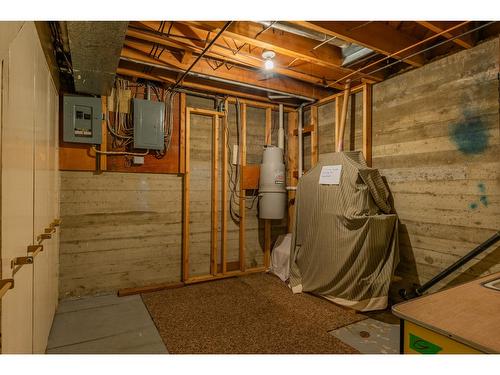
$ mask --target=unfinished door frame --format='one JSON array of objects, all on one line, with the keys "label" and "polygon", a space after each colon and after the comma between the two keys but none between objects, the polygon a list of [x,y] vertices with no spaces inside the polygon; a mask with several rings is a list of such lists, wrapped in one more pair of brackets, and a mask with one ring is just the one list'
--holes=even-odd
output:
[{"label": "unfinished door frame", "polygon": [[[185,168],[183,177],[182,238],[182,281],[186,283],[213,278],[217,276],[218,222],[218,206],[217,202],[218,188],[218,165],[219,159],[218,155],[219,139],[219,119],[225,117],[225,112],[220,112],[212,110],[190,107],[186,107],[185,111],[184,148],[184,162]],[[191,117],[194,114],[211,117],[213,130],[212,141],[212,172],[211,177],[212,181],[211,190],[211,232],[210,255],[210,274],[192,277],[189,276],[189,236],[190,232],[189,217],[190,201],[189,197],[190,189],[190,139]],[[225,175],[226,166],[223,164],[223,174]],[[227,161],[227,156],[223,157]],[[225,154],[227,151],[224,146]]]},{"label": "unfinished door frame", "polygon": [[[183,174],[182,232],[182,280],[184,284],[188,284],[265,271],[270,266],[271,228],[271,220],[264,220],[264,265],[246,269],[245,256],[245,192],[242,181],[243,172],[240,176],[240,213],[239,236],[239,256],[240,270],[227,271],[227,172],[228,154],[227,150],[228,104],[234,102],[235,98],[226,99],[224,112],[185,106],[186,98],[181,93],[181,124],[180,128],[181,134],[181,154],[180,163]],[[215,154],[212,163],[212,177],[218,173],[218,147],[219,139],[218,132],[220,119],[222,122],[222,152],[221,227],[221,272],[218,272],[217,258],[218,260],[217,242],[212,240],[218,238],[217,195],[218,191],[217,179],[212,178],[211,245],[210,274],[190,277],[189,272],[189,213],[190,203],[189,199],[190,181],[190,130],[192,114],[208,116],[213,118],[213,125],[216,129],[212,138],[212,150]],[[246,113],[247,105],[258,108],[266,109],[265,144],[271,144],[272,110],[277,109],[276,105],[245,100],[240,100],[242,107],[242,139],[239,153],[242,170],[246,163]],[[294,111],[286,106],[286,111],[293,115]]]}]

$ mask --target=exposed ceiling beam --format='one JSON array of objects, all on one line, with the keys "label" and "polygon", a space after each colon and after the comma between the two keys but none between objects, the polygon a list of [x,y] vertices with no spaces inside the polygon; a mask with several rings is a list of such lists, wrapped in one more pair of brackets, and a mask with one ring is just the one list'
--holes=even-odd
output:
[{"label": "exposed ceiling beam", "polygon": [[[264,88],[286,92],[306,97],[318,99],[326,95],[331,94],[330,90],[310,85],[305,85],[293,79],[287,78],[279,78],[256,73],[238,66],[234,66],[229,69],[222,65],[215,71],[208,61],[204,60],[200,60],[192,70],[194,73],[198,73],[206,76],[217,77],[236,82],[240,82]],[[181,73],[189,67],[196,57],[192,56],[184,62],[179,61],[170,51],[165,51],[159,58],[155,58],[148,56],[149,48],[139,45],[133,49],[128,41],[122,50],[121,57],[127,59],[131,59],[139,63],[152,64],[158,67],[177,71]]]},{"label": "exposed ceiling beam", "polygon": [[[292,21],[293,24],[329,35],[338,37],[352,43],[364,46],[385,55],[390,55],[398,51],[419,42],[416,38],[401,32],[387,25],[383,22],[375,22],[365,23],[345,21]],[[417,55],[405,61],[414,66],[419,67],[425,64],[425,60],[422,56]],[[394,55],[400,58],[405,56]]]},{"label": "exposed ceiling beam", "polygon": [[[317,41],[282,31],[273,29],[268,30],[259,34],[265,28],[260,24],[252,22],[234,22],[224,34],[224,38],[229,38],[239,42],[241,44],[246,44],[264,49],[272,50],[278,54],[307,62],[322,67],[328,68],[331,74],[337,76],[342,76],[353,72],[350,69],[341,67],[342,59],[340,48],[329,44],[325,44],[319,48],[313,49],[318,45]],[[203,30],[206,32],[217,32],[222,24],[219,22],[189,21],[184,23],[196,29]],[[158,22],[141,22],[141,24],[154,30],[158,28]],[[359,74],[363,77],[378,81],[383,79],[380,75],[376,76],[369,76],[365,74]]]},{"label": "exposed ceiling beam", "polygon": [[[418,24],[435,33],[440,33],[452,26],[457,22],[435,21],[416,21]],[[451,40],[456,44],[464,48],[468,49],[473,47],[473,42],[471,38],[470,34],[460,38],[456,38]],[[450,39],[456,36],[449,32],[446,33],[442,34],[444,38]],[[456,34],[460,34],[460,32],[455,32]]]},{"label": "exposed ceiling beam", "polygon": [[[271,28],[265,32],[259,33],[266,28],[257,23],[251,22],[235,22],[231,26],[223,35],[249,44],[255,46],[267,49],[271,49],[277,53],[315,63],[322,63],[334,67],[338,67],[342,62],[342,56],[340,48],[330,45],[326,45],[322,48],[315,51],[313,49],[318,43],[313,40]],[[215,32],[219,29],[219,24],[214,22],[190,21],[187,24],[206,31]]]},{"label": "exposed ceiling beam", "polygon": [[[205,85],[198,83],[188,81],[190,80],[185,80],[181,86],[192,89],[197,90],[226,95],[231,95],[237,97],[246,98],[259,101],[270,102],[270,100],[265,96],[256,95],[243,92],[239,91],[235,91],[226,89],[222,89],[217,87]],[[176,79],[165,76],[161,74],[150,74],[146,73],[133,69],[129,67],[121,67],[119,66],[116,73],[125,76],[147,79],[148,80],[162,82],[170,84],[174,83]]]},{"label": "exposed ceiling beam", "polygon": [[[339,74],[335,75],[331,75],[329,70],[324,68],[319,67],[315,69],[310,67],[303,70],[299,68],[291,69],[283,67],[282,62],[277,62],[273,71],[281,75],[317,85],[324,86],[328,83],[327,79],[332,80],[339,78]],[[124,43],[135,47],[139,44],[139,40],[147,42],[147,46],[151,51],[152,43],[156,43],[163,46],[179,49],[183,49],[191,53],[199,53],[201,50],[183,42],[173,41],[169,38],[148,31],[133,29],[129,29],[126,36],[134,38],[136,40],[127,39]],[[262,69],[263,63],[263,58],[241,51],[235,55],[230,48],[222,46],[218,44],[214,44],[205,56],[217,59],[222,59],[230,63],[245,65],[257,69]],[[341,88],[341,84],[337,87],[333,86],[335,88]],[[310,72],[310,74],[305,73],[304,71]]]}]

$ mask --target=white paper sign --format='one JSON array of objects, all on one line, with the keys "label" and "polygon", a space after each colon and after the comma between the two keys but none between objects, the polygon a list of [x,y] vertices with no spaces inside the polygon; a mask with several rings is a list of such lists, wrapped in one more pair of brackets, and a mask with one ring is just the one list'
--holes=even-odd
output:
[{"label": "white paper sign", "polygon": [[330,165],[328,166],[323,166],[321,172],[319,182],[319,184],[326,185],[339,185],[342,167],[342,165]]}]

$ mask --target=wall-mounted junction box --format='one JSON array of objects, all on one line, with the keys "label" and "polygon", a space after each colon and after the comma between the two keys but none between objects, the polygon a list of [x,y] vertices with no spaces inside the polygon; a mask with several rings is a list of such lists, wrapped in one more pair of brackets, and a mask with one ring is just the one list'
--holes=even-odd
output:
[{"label": "wall-mounted junction box", "polygon": [[102,132],[101,128],[102,122],[102,112],[101,99],[99,98],[80,96],[67,96],[65,95],[63,99],[64,118],[63,121],[63,140],[67,142],[97,144],[101,144]]},{"label": "wall-mounted junction box", "polygon": [[156,102],[148,100],[133,98],[133,105],[134,131],[134,148],[156,150],[164,150],[164,110],[165,106],[163,102]]}]

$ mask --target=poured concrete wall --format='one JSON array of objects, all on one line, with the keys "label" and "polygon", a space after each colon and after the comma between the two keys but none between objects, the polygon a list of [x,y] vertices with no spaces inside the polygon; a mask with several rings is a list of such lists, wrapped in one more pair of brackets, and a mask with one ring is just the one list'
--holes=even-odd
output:
[{"label": "poured concrete wall", "polygon": [[[113,292],[121,288],[150,285],[158,283],[181,281],[182,177],[176,175],[108,172],[97,176],[91,172],[77,172],[61,171],[61,215],[60,298],[66,297]],[[212,121],[209,116],[191,115],[191,171],[190,208],[190,276],[209,274],[210,254]],[[263,223],[257,216],[257,200],[248,199],[246,214],[246,250],[245,263],[247,268],[263,265],[264,234]],[[265,130],[265,110],[247,107],[247,164],[261,164]],[[228,213],[227,262],[239,262],[239,227],[230,218]],[[198,108],[214,109],[213,100],[188,96],[186,105]],[[229,107],[229,145],[236,144],[236,127],[235,106]],[[286,220],[272,224],[272,240],[286,230]],[[276,144],[277,128],[277,114],[273,113],[273,139]],[[219,219],[221,207],[220,196],[221,186],[219,177]],[[219,230],[219,253],[220,249],[220,234]]]},{"label": "poured concrete wall", "polygon": [[[499,43],[496,39],[429,64],[373,86],[373,164],[386,178],[394,197],[394,204],[400,219],[400,240],[401,262],[396,273],[403,277],[402,284],[423,283],[485,240],[500,228],[499,139],[499,114],[498,79]],[[500,254],[498,245],[440,283],[437,288],[500,270]],[[324,154],[333,151],[335,107],[332,102],[319,108],[319,153]],[[361,97],[358,93],[354,123],[347,119],[346,140],[347,149],[361,150]]]},{"label": "poured concrete wall", "polygon": [[61,171],[61,217],[62,221],[60,242],[60,298],[115,291],[120,288],[146,285],[180,280],[181,236],[181,214],[182,180],[177,175],[128,173],[104,173],[98,176],[90,172],[79,172]]}]

